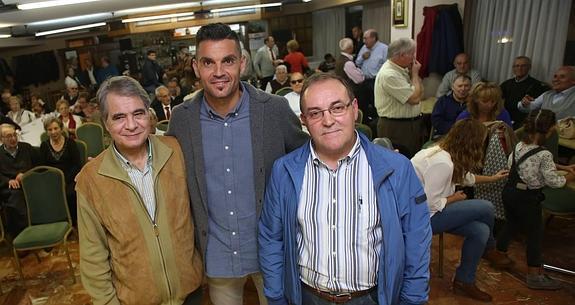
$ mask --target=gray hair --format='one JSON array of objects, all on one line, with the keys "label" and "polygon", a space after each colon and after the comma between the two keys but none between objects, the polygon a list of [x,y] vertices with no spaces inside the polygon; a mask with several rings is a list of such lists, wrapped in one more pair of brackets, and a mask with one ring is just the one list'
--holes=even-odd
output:
[{"label": "gray hair", "polygon": [[2,123],[4,124],[0,124],[0,135],[2,135],[4,134],[4,130],[9,129],[13,131],[16,131],[16,127],[14,125],[6,123]]},{"label": "gray hair", "polygon": [[353,48],[353,41],[349,38],[346,37],[346,38],[341,39],[339,42],[339,47],[341,51],[344,51],[349,48]]},{"label": "gray hair", "polygon": [[126,97],[137,97],[143,102],[146,109],[148,109],[150,105],[150,99],[147,93],[135,79],[127,76],[115,76],[104,81],[100,87],[96,95],[99,103],[103,121],[107,120],[108,112],[107,98],[110,93]]},{"label": "gray hair", "polygon": [[159,94],[161,90],[165,90],[165,91],[169,92],[169,90],[166,86],[162,85],[160,86],[158,86],[155,90],[155,94],[156,96],[159,95]]},{"label": "gray hair", "polygon": [[282,70],[287,73],[287,67],[284,65],[278,65],[275,70],[277,74],[278,71],[279,73],[279,70]]},{"label": "gray hair", "polygon": [[388,48],[388,59],[390,59],[396,57],[414,50],[416,46],[416,44],[414,40],[410,38],[400,38],[391,42]]},{"label": "gray hair", "polygon": [[304,103],[305,103],[304,99],[306,91],[312,86],[317,83],[318,83],[330,80],[334,80],[338,82],[345,87],[346,93],[350,101],[353,101],[355,97],[353,91],[347,81],[340,76],[333,74],[329,73],[319,72],[320,73],[315,73],[311,76],[305,80],[300,94],[300,103],[299,105],[302,112],[304,111]]}]

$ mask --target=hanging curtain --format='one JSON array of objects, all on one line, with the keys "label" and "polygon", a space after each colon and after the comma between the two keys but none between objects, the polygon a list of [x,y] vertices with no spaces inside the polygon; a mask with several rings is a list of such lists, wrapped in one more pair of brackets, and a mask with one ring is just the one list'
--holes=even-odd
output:
[{"label": "hanging curtain", "polygon": [[330,53],[335,56],[340,53],[338,45],[339,44],[339,40],[345,37],[345,8],[341,7],[340,7],[317,11],[312,13],[313,27],[313,52],[314,58],[321,59],[323,60],[323,56],[327,53]]},{"label": "hanging curtain", "polygon": [[362,28],[364,31],[368,29],[374,29],[378,32],[379,40],[385,44],[389,45],[390,41],[391,23],[391,1],[375,1],[363,5],[362,18]]},{"label": "hanging curtain", "polygon": [[465,7],[466,13],[470,18],[466,20],[468,32],[466,44],[468,52],[470,53],[472,66],[480,71],[484,78],[499,83],[511,77],[511,68],[514,58],[521,55],[529,56],[532,60],[532,68],[530,74],[538,79],[549,80],[556,69],[562,65],[565,50],[572,0],[468,0]]}]

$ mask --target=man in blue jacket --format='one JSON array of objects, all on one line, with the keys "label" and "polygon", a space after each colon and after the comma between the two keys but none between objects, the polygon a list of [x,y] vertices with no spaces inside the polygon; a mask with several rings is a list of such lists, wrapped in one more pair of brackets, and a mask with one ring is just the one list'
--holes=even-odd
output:
[{"label": "man in blue jacket", "polygon": [[264,279],[264,291],[269,304],[385,304],[424,304],[428,300],[431,229],[424,191],[408,159],[397,153],[375,145],[355,131],[354,123],[358,113],[357,101],[343,79],[334,75],[318,73],[306,80],[300,100],[301,119],[309,130],[311,141],[276,161],[266,190],[265,201],[259,224],[259,260]]}]

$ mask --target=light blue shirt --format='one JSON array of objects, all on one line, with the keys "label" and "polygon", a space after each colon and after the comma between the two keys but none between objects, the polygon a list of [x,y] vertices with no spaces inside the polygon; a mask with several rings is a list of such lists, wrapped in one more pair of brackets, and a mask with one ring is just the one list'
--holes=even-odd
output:
[{"label": "light blue shirt", "polygon": [[[542,107],[543,101],[543,96],[546,94],[541,94],[526,107],[524,107],[520,100],[517,104],[517,108],[521,111],[527,113],[528,113],[532,110],[540,109]],[[552,95],[552,104],[556,104],[563,101],[571,92],[575,91],[575,86],[574,86],[559,92],[553,92]]]},{"label": "light blue shirt", "polygon": [[208,217],[208,237],[206,253],[206,274],[210,277],[223,277],[227,278],[240,277],[259,271],[257,252],[257,220],[253,165],[253,157],[250,118],[250,97],[248,92],[241,83],[242,95],[235,108],[229,113],[222,117],[213,110],[203,98],[200,108],[200,118],[207,193]]},{"label": "light blue shirt", "polygon": [[[374,79],[384,62],[386,61],[387,57],[388,46],[384,44],[379,41],[377,41],[371,49],[368,49],[366,45],[361,48],[357,56],[356,64],[361,70],[363,74],[366,79]],[[368,59],[364,60],[363,58],[363,54],[369,51],[371,53]]]}]

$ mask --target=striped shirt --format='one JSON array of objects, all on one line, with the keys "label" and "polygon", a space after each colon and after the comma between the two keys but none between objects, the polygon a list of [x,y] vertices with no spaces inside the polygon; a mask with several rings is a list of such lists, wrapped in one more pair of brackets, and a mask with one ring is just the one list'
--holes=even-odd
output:
[{"label": "striped shirt", "polygon": [[306,164],[302,189],[299,201],[297,214],[299,229],[297,233],[298,263],[301,280],[308,285],[323,291],[340,292],[349,292],[365,290],[374,287],[377,283],[377,275],[379,258],[382,241],[382,231],[376,197],[372,179],[372,173],[358,136],[354,147],[346,157],[338,161],[338,169],[332,170],[319,159],[312,146],[310,156]]},{"label": "striped shirt", "polygon": [[374,103],[379,117],[394,118],[412,118],[421,115],[421,108],[420,104],[415,105],[407,103],[410,96],[414,93],[415,89],[411,81],[410,73],[408,68],[404,68],[394,63],[390,60],[387,60],[377,74],[374,87]]},{"label": "striped shirt", "polygon": [[138,192],[152,221],[155,221],[155,213],[156,207],[153,176],[152,165],[152,153],[151,142],[148,140],[148,158],[145,166],[143,170],[138,169],[137,167],[133,165],[123,156],[121,154],[113,144],[113,149],[116,156],[121,163],[122,167],[127,173],[133,185]]}]

